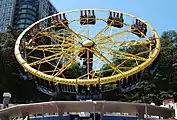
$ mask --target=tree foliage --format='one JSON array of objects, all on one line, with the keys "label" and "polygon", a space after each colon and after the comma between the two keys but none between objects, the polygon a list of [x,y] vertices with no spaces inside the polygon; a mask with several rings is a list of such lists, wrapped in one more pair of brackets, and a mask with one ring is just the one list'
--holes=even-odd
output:
[{"label": "tree foliage", "polygon": [[158,60],[158,66],[154,74],[152,74],[144,73],[143,77],[142,78],[140,88],[128,93],[124,94],[124,95],[123,99],[126,101],[145,102],[149,102],[147,103],[154,102],[157,104],[161,104],[163,99],[167,97],[173,97],[176,101],[177,99],[177,88],[176,90],[177,84],[177,80],[176,82],[177,74],[177,49],[176,45],[177,41],[177,32],[173,31],[166,31],[168,32],[164,32],[161,37],[161,46],[160,57]]},{"label": "tree foliage", "polygon": [[0,33],[0,93],[1,97],[0,101],[2,101],[2,96],[3,92],[10,92],[12,95],[12,102],[26,102],[37,99],[36,98],[36,95],[37,91],[34,82],[30,81],[26,81],[24,80],[22,72],[23,70],[17,61],[14,54],[14,50],[15,42],[17,38],[20,33],[20,31],[15,29],[11,27],[9,27],[8,31],[3,33]]}]

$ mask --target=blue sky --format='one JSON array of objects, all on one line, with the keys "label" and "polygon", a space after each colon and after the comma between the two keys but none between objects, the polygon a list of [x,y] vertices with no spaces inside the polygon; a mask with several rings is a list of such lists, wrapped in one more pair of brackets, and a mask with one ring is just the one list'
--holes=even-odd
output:
[{"label": "blue sky", "polygon": [[57,9],[59,11],[64,11],[77,9],[84,8],[102,8],[107,9],[116,10],[129,13],[139,17],[148,22],[155,28],[160,35],[161,35],[163,31],[172,30],[176,30],[177,32],[177,0],[50,0]]}]

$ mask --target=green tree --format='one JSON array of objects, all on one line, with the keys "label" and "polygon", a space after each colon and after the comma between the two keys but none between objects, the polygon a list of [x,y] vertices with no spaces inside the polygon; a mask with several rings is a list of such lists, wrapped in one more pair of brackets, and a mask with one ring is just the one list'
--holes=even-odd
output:
[{"label": "green tree", "polygon": [[37,91],[34,81],[25,81],[24,78],[24,74],[21,73],[25,70],[23,70],[17,61],[14,54],[14,48],[16,39],[20,32],[11,27],[10,26],[8,32],[0,33],[0,94],[2,95],[3,92],[10,92],[12,95],[12,102],[15,101],[24,103],[24,102],[35,99],[35,96]]},{"label": "green tree", "polygon": [[[148,73],[150,72],[146,72],[151,68],[147,68],[142,77],[141,76],[141,80],[139,88],[129,92],[125,93],[117,92],[117,93],[114,91],[105,95],[104,99],[109,100],[110,96],[108,95],[111,95],[111,100],[116,100],[134,102],[144,102],[149,103],[154,102],[157,104],[161,104],[163,99],[167,97],[174,97],[176,101],[177,99],[177,88],[176,90],[177,82],[176,80],[177,76],[177,32],[171,30],[163,33],[161,37],[161,43],[162,45],[159,59],[157,59],[158,65],[156,70],[153,75]],[[141,49],[137,48],[132,48],[130,47],[129,49],[125,49],[126,52],[133,53],[133,54],[139,51],[141,51]],[[119,64],[120,62],[119,56],[118,58],[116,55],[113,59],[114,64]],[[129,61],[128,64],[133,65],[132,61]],[[105,75],[109,75],[112,73],[105,73]],[[108,67],[106,64],[103,69]]]},{"label": "green tree", "polygon": [[177,33],[174,31],[167,31],[162,34],[161,39],[162,49],[161,47],[160,57],[158,60],[158,66],[154,74],[151,75],[151,74],[144,73],[140,87],[140,88],[125,95],[127,100],[131,98],[128,97],[131,96],[132,101],[145,102],[149,102],[147,103],[154,102],[157,104],[161,104],[163,99],[167,97],[174,97],[176,101],[177,99],[177,88],[176,90],[177,82],[176,80],[177,76],[177,49],[176,45],[177,41]]}]

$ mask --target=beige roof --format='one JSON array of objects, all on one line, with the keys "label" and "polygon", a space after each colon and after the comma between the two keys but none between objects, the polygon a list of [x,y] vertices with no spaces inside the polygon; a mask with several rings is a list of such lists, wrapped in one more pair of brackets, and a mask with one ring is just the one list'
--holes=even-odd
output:
[{"label": "beige roof", "polygon": [[140,103],[135,103],[121,102],[103,101],[54,101],[50,102],[36,103],[28,104],[24,104],[13,106],[9,108],[2,110],[0,110],[0,118],[3,116],[9,116],[13,117],[22,116],[23,113],[35,114],[50,113],[56,113],[60,111],[65,112],[93,112],[95,107],[95,111],[98,112],[111,112],[130,113],[145,113],[146,110],[147,110],[148,115],[160,116],[165,117],[171,117],[173,114],[174,110],[169,109],[167,108],[163,108],[158,106]]}]

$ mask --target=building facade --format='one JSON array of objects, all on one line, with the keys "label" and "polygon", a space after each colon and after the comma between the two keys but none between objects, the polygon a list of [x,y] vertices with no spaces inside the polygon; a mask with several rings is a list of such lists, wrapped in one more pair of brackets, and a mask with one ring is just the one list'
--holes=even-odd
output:
[{"label": "building facade", "polygon": [[7,26],[10,25],[14,24],[13,23],[13,18],[15,9],[16,1],[17,0],[0,0],[0,32],[5,31],[7,30]]},{"label": "building facade", "polygon": [[[53,5],[51,4],[49,0],[0,0],[0,32],[6,31],[7,30],[7,26],[11,25],[12,26],[20,29],[24,29],[26,28],[33,23],[38,20],[47,16],[57,13],[57,11]],[[46,21],[42,23],[42,26],[47,26],[49,23]]]}]

